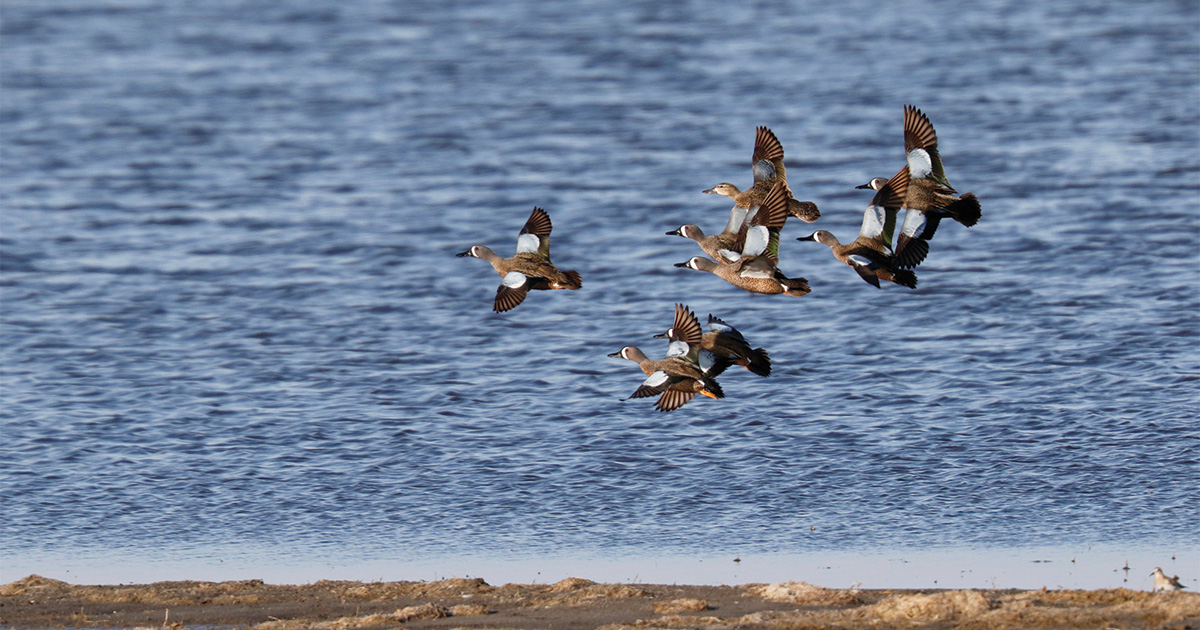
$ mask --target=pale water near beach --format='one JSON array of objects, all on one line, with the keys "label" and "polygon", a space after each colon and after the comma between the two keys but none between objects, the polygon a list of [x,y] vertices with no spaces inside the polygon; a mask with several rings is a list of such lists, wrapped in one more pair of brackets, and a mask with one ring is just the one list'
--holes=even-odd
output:
[{"label": "pale water near beach", "polygon": [[[712,2],[549,3],[129,2],[6,2],[0,9],[0,310],[0,506],[0,580],[32,573],[105,582],[210,576],[254,574],[310,581],[359,566],[362,578],[433,578],[432,572],[535,574],[548,563],[678,566],[675,582],[706,573],[694,563],[736,563],[736,577],[799,559],[796,579],[844,583],[856,572],[820,573],[864,553],[894,559],[975,557],[979,567],[1048,559],[1061,566],[1094,545],[1104,576],[1128,548],[1132,588],[1156,565],[1195,581],[1200,498],[1200,256],[1200,10],[1195,3],[929,3],[914,17],[894,3],[797,4],[786,10]],[[982,198],[984,217],[975,228],[942,225],[916,289],[869,287],[819,245],[794,241],[821,227],[849,240],[870,197],[853,187],[903,164],[902,106],[918,105],[936,125],[950,182]],[[723,180],[746,186],[755,125],[769,125],[785,145],[791,188],[823,209],[820,223],[785,226],[780,268],[809,279],[814,293],[804,298],[749,295],[708,274],[672,267],[700,250],[667,232],[688,221],[715,231],[727,218],[728,200],[699,192]],[[627,397],[644,377],[633,364],[604,356],[630,343],[659,354],[675,301],[724,318],[772,355],[775,372],[764,380],[737,368],[722,378],[726,400],[699,399],[668,415]],[[537,292],[510,314],[490,313],[498,278],[484,262],[453,255],[479,243],[507,255],[534,204],[550,211],[554,261],[583,275],[582,291]]]}]

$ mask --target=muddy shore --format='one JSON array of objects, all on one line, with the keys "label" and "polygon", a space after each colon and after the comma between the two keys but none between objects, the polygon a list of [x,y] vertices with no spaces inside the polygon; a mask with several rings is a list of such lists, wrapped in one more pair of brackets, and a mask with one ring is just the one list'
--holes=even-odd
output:
[{"label": "muddy shore", "polygon": [[1138,628],[1200,628],[1200,593],[1154,593],[1124,589],[1086,590],[873,590],[829,589],[800,582],[727,586],[605,584],[574,577],[551,585],[523,584],[490,585],[481,579],[450,579],[432,582],[382,582],[322,581],[304,585],[275,585],[256,580],[228,582],[177,581],[140,585],[85,586],[33,575],[0,587],[0,628],[150,628],[165,629],[234,627],[258,630],[405,628],[543,628],[547,629],[698,628],[762,628],[796,630],[812,628]]}]

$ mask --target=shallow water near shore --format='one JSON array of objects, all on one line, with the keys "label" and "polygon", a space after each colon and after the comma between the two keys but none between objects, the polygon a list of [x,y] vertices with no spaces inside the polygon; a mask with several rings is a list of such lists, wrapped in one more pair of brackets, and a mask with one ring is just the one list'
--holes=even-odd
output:
[{"label": "shallow water near shore", "polygon": [[195,553],[179,550],[131,555],[20,556],[7,558],[3,580],[51,567],[59,578],[74,584],[148,583],[183,579],[209,581],[259,579],[271,584],[306,584],[326,580],[377,581],[433,581],[450,578],[481,578],[492,584],[546,584],[577,576],[601,583],[723,585],[803,581],[832,588],[902,589],[1120,589],[1149,590],[1153,587],[1152,568],[1160,565],[1168,575],[1183,574],[1182,583],[1193,589],[1198,583],[1194,568],[1200,565],[1200,555],[1194,550],[1166,553],[1155,547],[978,549],[843,551],[755,555],[667,555],[638,551],[620,553],[531,556],[514,552],[400,559],[385,552],[367,558],[336,554],[307,558],[281,550],[230,548]]},{"label": "shallow water near shore", "polygon": [[[6,3],[0,8],[0,274],[0,506],[0,570],[6,580],[61,570],[136,582],[146,563],[218,571],[225,556],[252,577],[288,574],[288,567],[358,567],[480,573],[513,557],[670,563],[681,557],[762,566],[871,552],[889,559],[954,550],[1052,549],[1056,566],[1088,548],[1137,551],[1136,572],[1193,557],[1175,572],[1195,581],[1200,480],[1200,257],[1200,52],[1196,3],[1013,5],[1004,2],[932,3],[917,18],[890,4],[797,5],[777,10],[712,3],[457,3],[213,2],[192,6],[150,1]],[[951,183],[984,200],[979,226],[942,225],[915,290],[869,287],[819,245],[794,241],[819,226],[849,240],[869,199],[853,187],[902,165],[901,106],[908,102],[931,115]],[[717,230],[730,204],[700,191],[724,180],[746,185],[754,126],[769,125],[785,145],[791,188],[823,209],[820,223],[785,226],[780,268],[813,284],[806,298],[749,295],[709,275],[672,267],[700,250],[667,232],[688,221]],[[633,364],[604,356],[632,343],[656,355],[676,301],[723,318],[771,353],[775,371],[764,380],[739,369],[722,378],[726,400],[697,400],[669,415],[628,397],[643,377]],[[533,205],[550,211],[554,261],[583,275],[581,291],[538,292],[510,314],[490,313],[498,277],[481,261],[453,256],[477,243],[507,255]],[[935,43],[910,36],[918,24],[940,33]]]}]

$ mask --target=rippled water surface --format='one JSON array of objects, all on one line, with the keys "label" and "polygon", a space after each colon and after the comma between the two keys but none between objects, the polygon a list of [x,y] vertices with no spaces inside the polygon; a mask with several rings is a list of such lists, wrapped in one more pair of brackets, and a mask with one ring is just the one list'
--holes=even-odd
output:
[{"label": "rippled water surface", "polygon": [[[7,1],[0,9],[1,368],[0,557],[9,572],[61,568],[77,557],[213,561],[215,548],[265,567],[296,560],[417,562],[432,558],[732,556],[843,553],[850,551],[1139,545],[1162,555],[1195,549],[1200,486],[1200,256],[1200,10],[1194,2],[954,3],[797,3],[785,8],[717,2],[429,2]],[[951,183],[981,197],[984,217],[974,229],[943,223],[915,289],[869,287],[818,244],[794,241],[819,226],[850,240],[869,197],[853,187],[903,164],[902,105],[912,102],[931,116]],[[699,192],[723,180],[746,185],[755,125],[769,125],[785,145],[791,188],[823,209],[819,224],[784,227],[780,268],[812,283],[808,297],[750,295],[708,274],[673,267],[700,250],[665,232],[688,222],[716,231],[727,218],[728,200]],[[658,357],[675,301],[724,318],[772,355],[775,373],[763,380],[737,367],[722,378],[726,400],[699,399],[668,415],[627,397],[644,377],[632,363],[605,356],[631,343]],[[550,211],[555,262],[584,276],[582,291],[535,292],[514,312],[490,312],[498,278],[485,262],[453,255],[479,243],[508,256],[533,205]]]}]

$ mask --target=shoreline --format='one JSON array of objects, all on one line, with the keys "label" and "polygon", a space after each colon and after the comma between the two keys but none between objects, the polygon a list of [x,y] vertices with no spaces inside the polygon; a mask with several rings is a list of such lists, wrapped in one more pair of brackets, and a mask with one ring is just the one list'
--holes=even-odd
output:
[{"label": "shoreline", "polygon": [[0,583],[35,574],[76,584],[141,584],[179,580],[220,582],[255,579],[278,584],[302,584],[323,580],[380,581],[436,581],[447,578],[483,578],[490,583],[551,584],[570,577],[584,576],[596,582],[710,585],[804,581],[836,588],[891,589],[1023,589],[1091,590],[1114,588],[1149,590],[1154,583],[1150,575],[1155,566],[1172,575],[1180,574],[1189,590],[1200,592],[1200,548],[1178,543],[1152,546],[1098,544],[1031,547],[972,548],[968,547],[820,550],[786,553],[755,553],[745,549],[712,550],[688,553],[650,552],[644,549],[612,549],[608,554],[562,550],[552,553],[533,550],[489,549],[452,552],[441,550],[399,553],[394,549],[298,549],[294,547],[227,545],[196,547],[46,550],[17,545],[0,550]]},{"label": "shoreline", "polygon": [[490,584],[482,578],[454,578],[435,581],[366,582],[321,580],[303,585],[268,584],[259,579],[222,582],[174,581],[137,585],[78,585],[34,575],[0,586],[0,626],[8,628],[252,628],[256,630],[347,630],[378,627],[431,628],[606,628],[820,628],[825,627],[920,628],[1184,628],[1200,626],[1200,594],[1184,592],[1158,593],[1121,588],[1088,590],[954,589],[837,589],[798,582],[727,585],[686,585],[603,583],[575,577],[548,584]]}]

